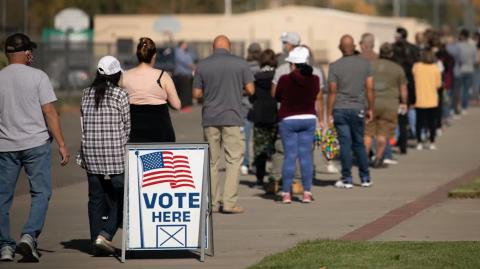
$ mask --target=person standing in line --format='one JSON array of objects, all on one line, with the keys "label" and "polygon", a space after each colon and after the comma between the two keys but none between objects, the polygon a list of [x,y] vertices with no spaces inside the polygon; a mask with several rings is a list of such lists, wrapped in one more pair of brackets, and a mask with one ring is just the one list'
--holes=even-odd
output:
[{"label": "person standing in line", "polygon": [[[295,166],[297,159],[299,159],[302,173],[302,183],[304,189],[302,203],[308,203],[312,202],[313,198],[311,190],[313,175],[313,158],[312,151],[317,121],[323,121],[323,93],[320,91],[319,82],[319,77],[313,74],[313,68],[308,64],[309,54],[309,50],[304,47],[297,47],[291,51],[286,59],[291,65],[292,71],[288,74],[281,77],[278,82],[278,86],[274,93],[275,97],[280,103],[280,108],[278,113],[279,121],[279,130],[285,154],[282,172],[282,203],[291,203],[291,186],[295,171]],[[321,122],[317,125],[323,126],[323,122]],[[321,108],[316,110],[316,107]]]},{"label": "person standing in line", "polygon": [[[353,187],[351,171],[352,165],[352,150],[358,159],[359,173],[362,187],[370,187],[372,183],[370,176],[368,164],[368,160],[363,141],[364,136],[365,118],[368,123],[373,117],[374,102],[373,81],[371,66],[369,62],[359,55],[355,54],[355,47],[353,38],[349,35],[341,36],[339,48],[341,50],[343,57],[336,61],[330,64],[328,77],[329,89],[327,107],[329,124],[333,123],[337,131],[340,146],[341,172],[341,179],[335,183],[336,187],[349,189]],[[367,107],[365,100],[367,98]]]},{"label": "person standing in line", "polygon": [[192,88],[193,74],[195,67],[192,57],[188,50],[188,45],[186,41],[180,41],[175,51],[175,68],[173,78],[181,104],[181,111],[186,112],[190,112],[192,105]]},{"label": "person standing in line", "polygon": [[469,31],[465,29],[462,29],[459,36],[458,48],[459,48],[460,69],[461,97],[461,113],[466,115],[470,100],[470,90],[472,86],[473,82],[473,76],[477,59],[477,50],[474,45],[470,43],[469,38]]},{"label": "person standing in line", "polygon": [[[68,163],[70,155],[63,138],[58,115],[54,103],[57,99],[52,86],[48,77],[43,71],[30,67],[33,57],[32,52],[36,45],[29,37],[21,33],[16,33],[6,38],[5,49],[9,64],[0,71],[0,170],[2,174],[0,181],[0,261],[13,261],[15,252],[22,254],[24,262],[38,262],[40,255],[37,248],[37,242],[45,221],[49,200],[52,194],[51,177],[51,143],[52,137],[58,145],[62,167]],[[29,217],[21,233],[20,243],[16,247],[16,243],[10,234],[9,211],[12,205],[16,185],[20,171],[24,167],[29,182],[31,197],[31,205]]]},{"label": "person standing in line", "polygon": [[[275,193],[276,186],[280,180],[284,157],[284,149],[279,136],[275,144],[275,152],[272,157],[272,173],[268,183],[272,185],[267,187],[267,192],[272,189]],[[300,45],[300,36],[295,32],[284,32],[281,36],[283,47],[287,54]],[[275,74],[272,80],[272,93],[276,91],[277,84],[281,76],[289,74],[291,71],[291,64],[283,60],[281,65],[280,63],[275,70]],[[313,69],[313,74],[319,77],[319,86],[322,93],[325,86],[325,81],[322,70],[320,68],[314,67],[310,55],[309,58],[309,62]],[[299,166],[297,163],[293,184],[294,188],[294,192],[303,192],[301,183],[296,178],[301,178],[299,171]],[[326,171],[334,173],[338,172],[332,162],[328,162]]]},{"label": "person standing in line", "polygon": [[157,50],[155,44],[150,38],[142,37],[138,42],[136,55],[140,65],[123,73],[120,86],[127,91],[129,96],[131,117],[131,125],[130,142],[134,143],[139,142],[175,142],[176,140],[174,131],[169,112],[169,105],[176,110],[181,109],[181,103],[178,97],[173,81],[168,73],[154,68]]},{"label": "person standing in line", "polygon": [[431,50],[423,50],[421,58],[421,62],[415,64],[412,70],[415,80],[416,96],[417,96],[415,105],[417,116],[417,150],[423,150],[424,146],[422,141],[421,130],[424,128],[428,128],[430,136],[430,142],[429,149],[433,150],[437,149],[435,145],[436,129],[436,115],[438,103],[438,91],[442,85],[441,82],[441,73],[436,62],[435,56]]},{"label": "person standing in line", "polygon": [[[118,86],[122,73],[119,61],[110,55],[101,58],[98,64],[96,77],[91,86],[84,89],[81,104],[81,124],[82,128],[81,145],[81,151],[82,161],[87,173],[89,202],[88,203],[88,212],[90,228],[90,236],[93,247],[94,255],[99,256],[103,254],[115,254],[115,248],[111,242],[122,220],[123,199],[125,147],[129,137],[130,129],[130,110],[127,92]],[[105,223],[102,218],[104,212],[108,212],[108,219]]]},{"label": "person standing in line", "polygon": [[266,172],[266,163],[268,159],[270,159],[275,150],[274,145],[277,134],[277,103],[271,94],[271,82],[275,72],[276,62],[275,51],[268,49],[262,52],[260,56],[260,71],[254,75],[255,81],[255,94],[250,97],[250,101],[252,102],[252,111],[251,115],[254,126],[253,138],[254,144],[254,164],[256,168],[256,184],[260,186],[264,186],[264,179]]},{"label": "person standing in line", "polygon": [[[240,129],[244,122],[242,115],[242,95],[244,91],[249,95],[253,95],[255,91],[254,86],[254,77],[245,60],[231,54],[231,43],[226,35],[218,35],[213,42],[213,54],[200,62],[195,73],[193,85],[193,97],[197,99],[203,97],[204,101],[202,111],[202,121],[204,136],[210,147],[211,190],[213,211],[227,213],[243,213],[244,209],[238,204],[238,191],[240,167],[243,160],[244,146],[244,137],[241,133]],[[223,192],[219,187],[219,178],[218,171],[222,144],[225,152],[226,170],[223,187]]]},{"label": "person standing in line", "polygon": [[380,59],[376,60],[372,62],[372,71],[374,83],[375,99],[375,106],[373,119],[366,125],[364,141],[367,154],[370,150],[372,145],[372,138],[375,137],[377,147],[375,160],[372,164],[373,168],[380,168],[385,167],[384,162],[384,155],[387,145],[389,137],[393,137],[395,129],[397,125],[398,111],[405,114],[407,110],[407,81],[403,70],[401,66],[392,61],[393,53],[393,49],[392,45],[388,43],[384,43],[380,48]]},{"label": "person standing in line", "polygon": [[[249,100],[249,96],[244,93],[242,97],[242,101],[245,123],[242,129],[245,137],[245,150],[243,162],[241,168],[241,173],[244,175],[248,175],[250,168],[250,145],[252,134],[252,129],[253,125],[251,116],[252,110],[252,106]],[[255,42],[250,44],[247,50],[247,55],[246,60],[253,75],[260,72],[260,62],[261,46]]]},{"label": "person standing in line", "polygon": [[394,55],[393,60],[403,68],[407,79],[408,99],[408,112],[404,114],[402,113],[398,114],[399,135],[397,144],[398,144],[401,154],[407,154],[407,143],[409,136],[406,132],[402,131],[409,127],[411,133],[415,138],[416,132],[415,128],[416,124],[416,116],[414,107],[415,101],[415,84],[412,72],[413,64],[419,60],[420,50],[417,46],[407,41],[408,33],[406,29],[401,27],[397,27],[395,35],[395,41],[393,44]]}]

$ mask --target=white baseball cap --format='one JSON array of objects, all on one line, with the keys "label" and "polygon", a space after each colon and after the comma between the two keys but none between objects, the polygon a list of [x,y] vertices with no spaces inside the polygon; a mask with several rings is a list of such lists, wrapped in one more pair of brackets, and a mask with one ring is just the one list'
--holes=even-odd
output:
[{"label": "white baseball cap", "polygon": [[120,63],[115,57],[111,56],[103,56],[99,61],[97,67],[98,72],[103,75],[111,75],[115,74],[119,72],[123,72],[122,67],[121,69]]},{"label": "white baseball cap", "polygon": [[310,55],[309,56],[309,51],[307,48],[300,46],[299,47],[295,47],[291,52],[290,50],[288,57],[284,60],[287,62],[296,64],[307,63]]},{"label": "white baseball cap", "polygon": [[282,32],[281,38],[280,38],[282,42],[285,42],[293,45],[296,46],[300,45],[300,40],[301,42],[300,36],[298,33],[294,32],[284,32],[283,34]]}]

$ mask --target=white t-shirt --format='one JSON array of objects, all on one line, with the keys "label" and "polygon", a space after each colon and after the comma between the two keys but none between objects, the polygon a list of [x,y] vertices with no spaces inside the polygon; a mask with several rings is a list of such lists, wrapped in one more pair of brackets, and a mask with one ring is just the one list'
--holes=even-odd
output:
[{"label": "white t-shirt", "polygon": [[40,146],[46,143],[50,137],[42,111],[41,106],[53,102],[57,100],[48,76],[43,71],[21,64],[11,64],[0,70],[0,152],[6,152],[24,150]]}]

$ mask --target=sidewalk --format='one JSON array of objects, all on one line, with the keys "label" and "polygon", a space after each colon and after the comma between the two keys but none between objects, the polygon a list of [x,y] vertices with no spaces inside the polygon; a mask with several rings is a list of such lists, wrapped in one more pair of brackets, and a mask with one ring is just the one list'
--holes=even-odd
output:
[{"label": "sidewalk", "polygon": [[[255,176],[241,176],[240,202],[247,212],[241,215],[214,214],[215,257],[207,257],[204,264],[194,258],[178,256],[174,258],[127,260],[127,264],[121,264],[113,258],[94,258],[85,252],[89,251],[87,207],[87,186],[84,180],[84,174],[73,163],[63,170],[54,164],[55,185],[62,186],[54,190],[44,231],[39,240],[39,246],[43,254],[39,264],[0,263],[0,268],[83,268],[244,268],[259,261],[265,256],[293,246],[300,241],[321,238],[337,239],[383,216],[389,212],[431,192],[438,187],[479,167],[480,153],[478,145],[480,108],[472,108],[467,116],[455,121],[453,126],[446,129],[443,136],[438,139],[438,151],[417,151],[412,149],[407,156],[398,156],[400,164],[384,169],[372,170],[374,187],[366,189],[356,187],[350,190],[335,189],[332,185],[339,175],[316,174],[318,180],[314,182],[313,194],[316,200],[307,206],[296,201],[290,205],[283,205],[264,195],[262,190],[249,187]],[[480,240],[478,226],[480,219],[478,200],[446,200],[427,209],[384,232],[375,236],[372,240]],[[172,116],[179,142],[202,142],[202,133],[200,125],[200,110],[197,106],[193,112],[185,114],[176,113]],[[17,236],[28,213],[30,198],[25,195],[18,195],[15,199],[11,214],[12,234]],[[78,130],[72,123],[70,128],[65,128],[67,140],[78,139]],[[63,115],[63,122],[73,123],[77,116]],[[116,246],[120,246],[121,233],[115,239]],[[355,179],[358,183],[357,170],[354,168]]]}]

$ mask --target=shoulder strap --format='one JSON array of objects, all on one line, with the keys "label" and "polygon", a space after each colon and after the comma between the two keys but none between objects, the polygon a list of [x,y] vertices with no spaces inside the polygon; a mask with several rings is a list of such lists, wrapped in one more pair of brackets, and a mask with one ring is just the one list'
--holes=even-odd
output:
[{"label": "shoulder strap", "polygon": [[163,76],[164,72],[164,70],[161,70],[161,72],[157,80],[157,83],[162,90],[163,88],[161,84],[161,77]]}]

